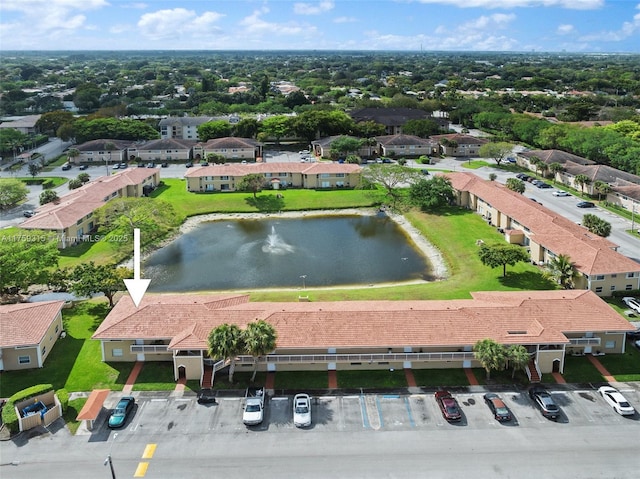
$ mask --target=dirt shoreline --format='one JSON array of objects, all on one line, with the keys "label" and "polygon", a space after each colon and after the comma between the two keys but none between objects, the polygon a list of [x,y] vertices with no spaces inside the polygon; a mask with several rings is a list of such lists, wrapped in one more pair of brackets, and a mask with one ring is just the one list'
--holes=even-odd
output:
[{"label": "dirt shoreline", "polygon": [[[299,218],[319,216],[342,216],[349,215],[372,216],[380,212],[379,208],[349,208],[345,209],[317,210],[267,213],[238,213],[206,214],[190,217],[181,225],[178,232],[142,254],[143,260],[155,251],[167,245],[181,235],[192,231],[203,222],[253,219],[260,220],[274,218]],[[446,279],[450,273],[438,249],[428,242],[417,229],[413,227],[405,217],[389,211],[385,211],[388,217],[394,221],[407,235],[428,260],[433,268],[432,273],[436,280]],[[368,285],[338,286],[325,287],[321,289],[345,289],[362,288],[376,286],[386,286],[404,284],[417,284],[425,282],[420,280],[413,281]],[[133,268],[132,258],[121,264]]]}]

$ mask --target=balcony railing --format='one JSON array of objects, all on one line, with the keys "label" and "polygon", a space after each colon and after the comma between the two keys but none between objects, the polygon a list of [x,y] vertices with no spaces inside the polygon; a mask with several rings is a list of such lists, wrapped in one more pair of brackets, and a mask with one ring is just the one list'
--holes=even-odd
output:
[{"label": "balcony railing", "polygon": [[[473,360],[475,357],[473,352],[432,352],[430,353],[383,353],[361,354],[328,354],[302,355],[269,355],[261,357],[258,362],[265,363],[317,363],[340,362],[393,362],[416,361],[456,361]],[[241,356],[237,358],[237,363],[253,363],[255,359],[251,356]]]},{"label": "balcony railing", "polygon": [[130,345],[131,353],[159,354],[168,353],[168,345]]},{"label": "balcony railing", "polygon": [[601,338],[599,337],[592,337],[588,338],[586,337],[583,337],[579,338],[569,338],[570,344],[575,345],[585,345],[600,346],[601,344]]}]

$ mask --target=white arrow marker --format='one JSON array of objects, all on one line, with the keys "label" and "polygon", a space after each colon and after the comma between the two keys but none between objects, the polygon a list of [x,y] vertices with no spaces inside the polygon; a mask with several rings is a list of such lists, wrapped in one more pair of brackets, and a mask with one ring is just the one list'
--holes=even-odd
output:
[{"label": "white arrow marker", "polygon": [[151,279],[140,279],[140,232],[139,228],[134,228],[134,279],[123,279],[131,298],[137,308],[138,307],[150,283]]}]

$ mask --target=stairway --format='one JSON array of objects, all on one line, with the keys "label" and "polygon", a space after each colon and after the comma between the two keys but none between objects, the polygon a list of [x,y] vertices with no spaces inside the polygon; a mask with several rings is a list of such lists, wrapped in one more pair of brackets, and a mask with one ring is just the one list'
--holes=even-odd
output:
[{"label": "stairway", "polygon": [[530,379],[531,383],[538,383],[542,380],[541,379],[537,372],[535,364],[535,359],[532,357],[529,362],[527,366],[528,369],[530,373]]},{"label": "stairway", "polygon": [[213,368],[214,367],[205,365],[204,368],[204,372],[201,387],[204,388],[211,388],[213,384]]}]

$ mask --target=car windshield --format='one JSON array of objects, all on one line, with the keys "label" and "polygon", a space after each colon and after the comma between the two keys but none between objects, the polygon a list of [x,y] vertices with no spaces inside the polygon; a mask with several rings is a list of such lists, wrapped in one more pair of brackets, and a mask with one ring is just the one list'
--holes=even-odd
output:
[{"label": "car windshield", "polygon": [[507,408],[505,407],[499,407],[496,409],[496,413],[500,415],[509,415],[509,412]]},{"label": "car windshield", "polygon": [[457,414],[458,412],[457,408],[454,406],[446,406],[446,410],[448,414]]},{"label": "car windshield", "polygon": [[622,401],[619,403],[620,407],[624,407],[625,408],[630,407],[630,404],[629,403],[625,401]]},{"label": "car windshield", "polygon": [[261,408],[257,405],[249,405],[246,407],[246,411],[249,412],[258,412],[260,409]]},{"label": "car windshield", "polygon": [[296,413],[303,414],[308,412],[308,407],[303,405],[297,405],[295,411]]},{"label": "car windshield", "polygon": [[124,415],[125,413],[125,409],[123,408],[120,408],[116,409],[114,414],[117,415]]}]

